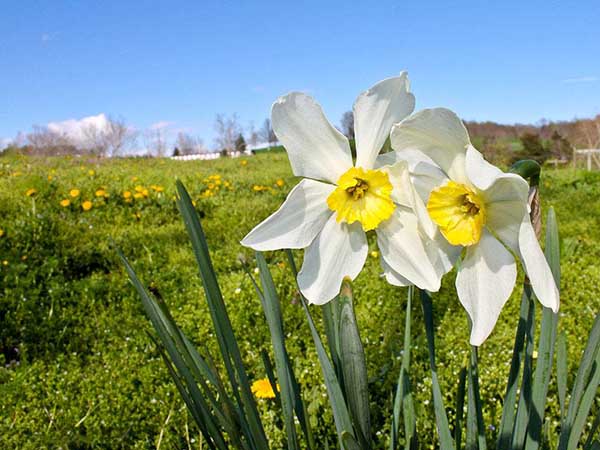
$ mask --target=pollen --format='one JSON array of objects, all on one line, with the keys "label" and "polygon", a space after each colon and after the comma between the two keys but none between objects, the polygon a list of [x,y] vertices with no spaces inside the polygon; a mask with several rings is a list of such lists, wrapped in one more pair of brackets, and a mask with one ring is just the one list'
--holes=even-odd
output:
[{"label": "pollen", "polygon": [[336,221],[351,224],[357,221],[361,223],[365,232],[377,228],[380,223],[390,218],[396,206],[391,199],[392,185],[389,180],[388,174],[380,170],[365,170],[359,167],[355,167],[350,169],[339,178],[336,189],[328,196],[327,203],[329,208],[337,213]]},{"label": "pollen", "polygon": [[466,185],[457,183],[452,180],[444,185],[432,191],[427,204],[427,209],[431,218],[439,227],[441,232],[448,241],[454,245],[470,246],[479,242],[483,228],[486,222],[486,216],[485,203],[475,190]]}]

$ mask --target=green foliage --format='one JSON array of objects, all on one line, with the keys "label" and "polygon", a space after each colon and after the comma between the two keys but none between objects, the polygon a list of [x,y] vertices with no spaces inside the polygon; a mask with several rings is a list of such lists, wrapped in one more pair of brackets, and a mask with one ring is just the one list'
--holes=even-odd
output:
[{"label": "green foliage", "polygon": [[[155,294],[164,298],[179,326],[192,343],[215,357],[219,352],[193,254],[176,206],[174,181],[177,176],[186,184],[201,216],[219,282],[250,381],[267,376],[260,353],[266,349],[272,358],[269,329],[254,288],[237,260],[241,252],[250,262],[254,259],[238,242],[253,226],[277,208],[294,183],[285,154],[267,153],[250,158],[195,162],[142,159],[98,161],[72,158],[47,159],[0,157],[0,260],[8,263],[0,266],[0,350],[5,366],[0,371],[0,448],[155,448],[193,448],[202,438],[183,404],[157,349],[147,338],[148,325],[141,304],[109,242],[111,238],[123,250]],[[560,319],[571,363],[566,369],[569,390],[595,314],[600,308],[600,249],[597,244],[600,234],[600,173],[545,170],[540,185],[544,206],[554,205],[561,227],[562,300]],[[370,396],[372,430],[391,430],[394,393],[403,360],[406,290],[392,288],[379,278],[379,260],[370,257],[363,272],[354,283],[355,297],[353,303],[365,351]],[[316,442],[337,446],[332,416],[309,327],[282,251],[265,254],[281,304],[288,354],[306,405],[307,416]],[[438,378],[449,423],[457,420],[456,382],[470,358],[467,317],[454,294],[451,274],[444,281],[443,292],[434,296],[432,306],[435,323]],[[520,293],[517,289],[505,307],[494,333],[477,354],[486,438],[492,443],[497,437],[514,333],[519,317]],[[435,423],[425,335],[419,310],[412,310],[410,377],[420,443],[424,449],[433,447]],[[286,438],[279,405],[274,400],[260,399],[256,403],[269,439],[276,449],[283,446]],[[546,428],[557,432],[561,418],[556,383],[549,384]],[[373,434],[374,448],[389,448],[389,433]],[[148,195],[126,202],[124,191],[136,192],[136,185],[148,188]],[[82,190],[68,208],[59,205],[73,187]],[[318,330],[323,330],[319,312],[310,306]],[[104,186],[110,197],[95,197],[95,191]],[[83,212],[82,202],[90,199],[93,209]],[[598,399],[591,403],[591,414],[598,414]],[[209,175],[221,175],[220,189]],[[38,190],[34,197],[24,195],[30,187]],[[151,189],[152,185],[164,187],[162,193]],[[583,427],[586,440],[591,424]],[[255,185],[268,187],[256,192]]]}]

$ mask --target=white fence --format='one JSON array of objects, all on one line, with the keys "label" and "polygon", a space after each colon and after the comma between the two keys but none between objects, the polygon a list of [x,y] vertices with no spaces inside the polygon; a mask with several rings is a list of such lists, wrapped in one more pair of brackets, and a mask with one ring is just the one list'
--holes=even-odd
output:
[{"label": "white fence", "polygon": [[[213,160],[222,157],[221,152],[212,152],[210,153],[204,153],[187,155],[173,156],[170,158],[173,160],[185,161],[196,160]],[[242,152],[236,151],[227,154],[227,157],[232,157],[249,156],[253,155],[251,151]]]}]

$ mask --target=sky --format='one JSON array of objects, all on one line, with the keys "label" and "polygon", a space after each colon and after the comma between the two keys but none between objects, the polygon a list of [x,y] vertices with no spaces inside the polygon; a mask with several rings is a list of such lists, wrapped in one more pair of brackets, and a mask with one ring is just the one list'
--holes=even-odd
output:
[{"label": "sky", "polygon": [[103,114],[121,117],[138,130],[163,127],[172,136],[180,130],[203,138],[206,145],[213,145],[215,115],[236,113],[245,128],[252,122],[258,127],[268,115],[274,99],[290,91],[304,91],[316,97],[332,123],[338,124],[343,112],[350,109],[357,95],[378,81],[407,69],[418,108],[448,106],[466,120],[492,120],[504,123],[535,123],[541,119],[562,120],[600,115],[600,1],[561,1],[367,2],[131,1],[2,1],[0,20],[0,140],[14,137],[18,131],[29,132],[31,127]]}]

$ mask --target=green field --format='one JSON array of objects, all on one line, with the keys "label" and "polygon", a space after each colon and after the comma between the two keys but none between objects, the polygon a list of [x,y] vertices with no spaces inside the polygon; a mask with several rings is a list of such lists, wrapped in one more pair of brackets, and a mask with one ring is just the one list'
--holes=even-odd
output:
[{"label": "green field", "polygon": [[[193,341],[215,354],[216,346],[192,252],[174,202],[174,179],[183,179],[200,213],[235,330],[252,379],[265,377],[259,350],[269,347],[268,331],[258,300],[238,261],[241,255],[252,263],[252,253],[237,243],[252,227],[276,209],[294,184],[285,153],[265,153],[250,158],[184,162],[154,159],[87,160],[83,158],[48,159],[0,156],[0,448],[201,448],[201,439],[146,332],[152,330],[113,248],[121,248],[143,280],[165,298],[179,324]],[[600,310],[600,173],[545,170],[540,188],[544,205],[556,208],[562,239],[562,301],[559,327],[567,332],[572,372],[596,313]],[[386,285],[375,254],[355,282],[357,316],[367,356],[374,428],[383,430],[375,438],[380,448],[386,447],[392,394],[399,371],[406,291]],[[334,443],[332,420],[313,345],[283,252],[267,253],[283,304],[288,347],[317,432]],[[451,420],[457,374],[469,355],[467,318],[453,291],[453,274],[446,276],[442,291],[434,296],[439,368]],[[487,424],[497,426],[518,315],[520,289],[516,289],[492,335],[480,349],[481,384]],[[419,308],[415,307],[413,328],[414,356],[411,376],[416,387],[418,426],[424,442],[433,442],[434,418],[430,397],[424,329]],[[281,446],[283,434],[277,408],[271,400],[258,401],[275,448]],[[556,412],[555,382],[550,384],[550,416]],[[488,437],[493,440],[496,431],[490,426]],[[548,427],[557,427],[558,420],[551,420]],[[372,252],[377,249],[371,236]]]}]

